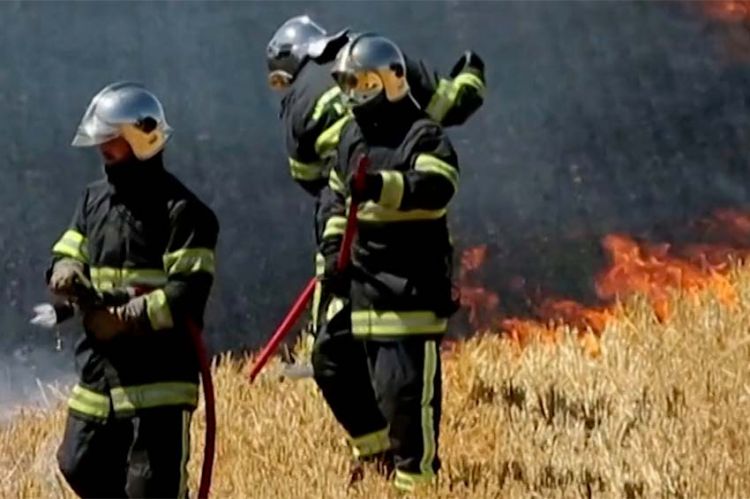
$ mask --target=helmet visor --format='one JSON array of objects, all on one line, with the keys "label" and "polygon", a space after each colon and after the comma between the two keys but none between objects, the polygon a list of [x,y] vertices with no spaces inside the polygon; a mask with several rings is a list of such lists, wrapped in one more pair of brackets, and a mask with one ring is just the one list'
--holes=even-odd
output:
[{"label": "helmet visor", "polygon": [[80,123],[71,145],[75,147],[88,147],[102,144],[121,135],[121,131],[120,126],[110,124],[100,119],[96,114],[96,109],[97,101],[91,103]]},{"label": "helmet visor", "polygon": [[337,84],[341,89],[343,94],[352,105],[360,105],[370,101],[383,91],[383,83],[381,79],[375,72],[369,71],[360,72],[342,71],[333,71],[333,77]]}]

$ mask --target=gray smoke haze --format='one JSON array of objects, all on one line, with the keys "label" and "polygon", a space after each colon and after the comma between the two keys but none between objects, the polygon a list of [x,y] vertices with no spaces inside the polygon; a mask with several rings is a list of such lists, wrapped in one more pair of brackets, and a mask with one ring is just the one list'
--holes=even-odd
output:
[{"label": "gray smoke haze", "polygon": [[640,234],[671,227],[718,206],[744,206],[748,199],[748,69],[727,60],[722,27],[700,15],[697,6],[673,2],[350,2],[0,2],[0,110],[6,121],[0,131],[0,214],[0,281],[4,286],[0,302],[0,346],[8,353],[22,347],[44,352],[28,370],[3,358],[0,363],[11,366],[0,401],[34,392],[36,376],[49,380],[70,369],[71,349],[55,354],[52,341],[26,324],[32,305],[46,298],[42,278],[50,245],[66,226],[83,185],[100,175],[95,152],[68,147],[84,108],[96,90],[116,79],[142,80],[162,98],[176,134],[166,153],[167,165],[216,210],[221,222],[218,280],[210,304],[207,333],[213,350],[257,346],[270,333],[312,270],[311,201],[289,179],[277,116],[277,100],[265,86],[264,46],[274,29],[287,17],[306,11],[332,30],[345,26],[380,31],[445,74],[464,48],[473,48],[486,59],[489,85],[486,106],[465,126],[450,132],[462,163],[462,185],[453,209],[454,238],[460,248],[490,242],[499,283],[506,274],[518,273],[553,282],[560,292],[585,297],[589,290],[586,274],[599,256],[597,240],[602,234],[617,231]]},{"label": "gray smoke haze", "polygon": [[62,351],[58,352],[41,346],[33,346],[26,344],[16,348],[9,354],[0,354],[0,423],[6,419],[13,416],[21,402],[25,408],[33,407],[44,409],[55,406],[66,396],[68,389],[76,379],[72,371],[71,352]]}]

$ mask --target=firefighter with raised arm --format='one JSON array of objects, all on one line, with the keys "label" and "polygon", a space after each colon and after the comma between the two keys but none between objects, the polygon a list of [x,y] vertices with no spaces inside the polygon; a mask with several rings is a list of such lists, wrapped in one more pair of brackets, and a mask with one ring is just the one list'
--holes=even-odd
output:
[{"label": "firefighter with raised arm", "polygon": [[[320,384],[340,422],[351,434],[369,437],[368,445],[382,448],[389,445],[395,468],[395,486],[407,492],[433,480],[439,470],[438,435],[441,412],[441,366],[438,348],[449,318],[458,308],[452,289],[452,248],[447,221],[447,208],[458,186],[459,174],[456,154],[439,124],[423,111],[410,93],[405,59],[399,48],[388,39],[371,33],[353,37],[338,53],[331,71],[353,113],[338,126],[329,184],[321,196],[320,222],[324,227],[320,251],[325,260],[323,281],[339,298],[329,304],[321,337],[344,334],[347,329],[364,348],[371,375],[360,380],[362,370],[353,370],[351,361],[330,356],[325,349],[315,349],[313,360],[317,376],[327,381]],[[358,232],[352,248],[352,264],[348,272],[337,272],[335,262],[343,234],[346,213],[351,203],[358,203]],[[380,411],[367,414],[352,408],[356,386],[373,385]],[[353,178],[361,154],[368,156],[371,165],[363,186],[357,186]]]},{"label": "firefighter with raised arm", "polygon": [[49,289],[61,299],[75,303],[83,314],[83,330],[74,350],[79,379],[72,392],[64,437],[58,451],[59,466],[70,487],[81,497],[187,497],[187,472],[190,418],[198,402],[198,361],[186,326],[188,319],[201,326],[214,275],[214,252],[219,229],[215,214],[163,166],[162,152],[171,133],[160,100],[140,84],[123,82],[107,85],[94,97],[84,115],[71,145],[79,147],[98,146],[104,161],[104,178],[85,187],[70,225],[53,247],[53,263],[47,274]]},{"label": "firefighter with raised arm", "polygon": [[[337,54],[353,35],[349,29],[330,35],[308,16],[295,16],[284,22],[274,34],[267,47],[268,81],[271,88],[283,93],[280,115],[283,124],[291,177],[306,191],[317,198],[323,186],[327,184],[327,158],[335,146],[335,137],[348,110],[339,87],[330,79],[330,69]],[[419,104],[431,117],[445,126],[461,125],[483,104],[485,89],[484,63],[478,55],[467,50],[455,64],[448,78],[441,78],[427,68],[423,62],[406,58],[406,76],[413,96]],[[314,332],[318,329],[320,307],[328,301],[322,288],[317,287],[314,299],[312,325]],[[321,275],[323,268],[322,257],[316,255],[316,274]],[[316,237],[320,237],[322,228],[315,227]]]}]

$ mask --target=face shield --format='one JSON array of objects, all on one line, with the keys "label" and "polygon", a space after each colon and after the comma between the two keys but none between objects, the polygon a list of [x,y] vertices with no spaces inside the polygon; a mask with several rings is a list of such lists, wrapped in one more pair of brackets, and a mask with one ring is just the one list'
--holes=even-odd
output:
[{"label": "face shield", "polygon": [[331,74],[340,88],[344,97],[349,105],[355,106],[362,105],[372,100],[380,94],[384,88],[383,82],[379,75],[373,71],[360,71],[356,72],[348,71],[335,71]]},{"label": "face shield", "polygon": [[71,145],[75,147],[89,147],[102,144],[120,136],[121,134],[121,128],[119,124],[113,124],[105,121],[97,114],[97,107],[102,99],[98,98],[93,100],[87,109],[79,125]]}]

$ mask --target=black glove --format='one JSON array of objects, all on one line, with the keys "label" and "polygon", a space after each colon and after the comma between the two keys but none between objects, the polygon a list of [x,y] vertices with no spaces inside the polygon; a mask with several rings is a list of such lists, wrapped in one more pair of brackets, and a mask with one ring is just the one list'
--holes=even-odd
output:
[{"label": "black glove", "polygon": [[463,72],[469,72],[474,74],[484,80],[484,76],[485,66],[483,61],[475,52],[468,50],[470,51],[465,51],[453,67],[450,73],[450,77],[454,78]]},{"label": "black glove", "polygon": [[377,173],[365,173],[364,184],[363,189],[358,189],[356,180],[356,176],[352,176],[349,182],[349,187],[353,202],[358,203],[372,200],[377,202],[380,198],[383,186],[383,177]]},{"label": "black glove", "polygon": [[349,270],[350,266],[340,271],[337,267],[338,254],[334,254],[326,257],[324,272],[321,278],[321,285],[324,292],[332,294],[339,297],[348,297],[350,290],[350,286],[351,276]]}]

